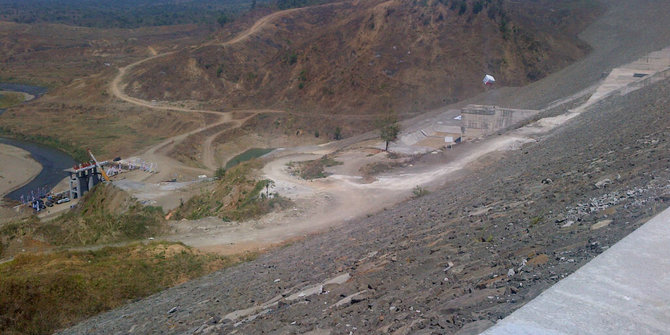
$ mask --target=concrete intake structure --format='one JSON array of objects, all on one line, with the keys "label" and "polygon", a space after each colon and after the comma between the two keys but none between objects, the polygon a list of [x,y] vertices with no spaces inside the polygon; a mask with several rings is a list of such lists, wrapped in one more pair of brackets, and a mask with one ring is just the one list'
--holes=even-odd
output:
[{"label": "concrete intake structure", "polygon": [[474,138],[488,135],[496,131],[513,126],[539,113],[537,110],[531,110],[502,108],[497,106],[475,105],[468,105],[462,109],[461,113],[462,117],[462,125],[464,129],[464,136],[468,138]]},{"label": "concrete intake structure", "polygon": [[101,182],[101,174],[98,170],[98,166],[94,164],[85,164],[66,170],[64,170],[70,174],[69,181],[69,185],[70,199],[80,198],[82,196],[96,185]]}]

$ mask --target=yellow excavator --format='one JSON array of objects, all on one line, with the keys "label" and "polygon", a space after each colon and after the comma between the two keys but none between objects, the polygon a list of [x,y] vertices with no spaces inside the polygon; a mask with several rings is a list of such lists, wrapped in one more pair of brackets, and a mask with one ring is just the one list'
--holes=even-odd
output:
[{"label": "yellow excavator", "polygon": [[93,154],[89,148],[87,151],[97,167],[98,167],[104,179],[108,182],[110,182],[110,179],[104,170],[104,169],[98,162]]}]

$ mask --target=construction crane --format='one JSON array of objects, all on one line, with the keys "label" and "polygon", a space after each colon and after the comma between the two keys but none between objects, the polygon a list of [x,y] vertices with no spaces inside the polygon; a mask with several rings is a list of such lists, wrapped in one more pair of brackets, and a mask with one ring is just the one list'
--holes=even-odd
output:
[{"label": "construction crane", "polygon": [[98,162],[90,149],[87,150],[87,151],[97,167],[98,167],[104,179],[108,182],[110,182],[110,178],[109,178],[104,170],[104,169]]}]

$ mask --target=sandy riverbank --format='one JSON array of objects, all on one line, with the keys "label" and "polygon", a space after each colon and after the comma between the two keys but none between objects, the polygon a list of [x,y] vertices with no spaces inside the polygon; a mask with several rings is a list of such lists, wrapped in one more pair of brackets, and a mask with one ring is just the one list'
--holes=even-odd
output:
[{"label": "sandy riverbank", "polygon": [[38,162],[31,158],[29,152],[16,147],[4,144],[0,144],[0,197],[4,196],[10,192],[24,185],[37,176],[42,169],[42,167]]}]

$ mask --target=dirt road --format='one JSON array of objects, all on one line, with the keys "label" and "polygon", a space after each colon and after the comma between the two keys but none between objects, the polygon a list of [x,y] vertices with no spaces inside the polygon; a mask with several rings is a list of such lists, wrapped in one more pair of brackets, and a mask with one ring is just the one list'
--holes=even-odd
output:
[{"label": "dirt road", "polygon": [[[118,98],[129,103],[151,109],[213,115],[219,117],[216,121],[186,133],[169,138],[153,146],[138,154],[143,160],[158,164],[160,168],[158,174],[147,178],[147,180],[157,181],[168,179],[172,176],[184,173],[197,174],[205,174],[212,173],[219,165],[214,156],[213,142],[224,130],[208,135],[202,143],[202,163],[207,169],[203,169],[187,166],[173,158],[167,156],[167,152],[175,146],[190,136],[204,132],[229,122],[232,128],[239,127],[252,117],[260,113],[281,113],[285,111],[273,110],[250,110],[240,111],[249,115],[242,119],[234,120],[231,112],[225,112],[210,110],[193,109],[168,105],[156,102],[151,102],[130,96],[124,92],[125,87],[123,80],[127,73],[140,64],[173,54],[177,51],[173,51],[157,54],[155,49],[149,47],[152,56],[135,62],[123,67],[119,68],[119,72],[110,84],[110,92]],[[221,45],[231,45],[242,41],[255,33],[274,20],[288,14],[303,9],[291,9],[270,14],[260,19],[250,28],[230,40],[226,41]]]},{"label": "dirt road", "polygon": [[[425,168],[420,171],[399,172],[378,176],[374,182],[364,183],[359,173],[335,174],[325,179],[312,181],[301,180],[289,174],[286,168],[287,162],[312,159],[341,150],[344,146],[334,143],[319,146],[288,149],[263,168],[264,177],[274,180],[277,186],[275,191],[296,201],[295,208],[279,213],[274,213],[255,221],[229,224],[215,218],[208,218],[191,222],[179,222],[177,234],[168,238],[200,248],[226,253],[234,253],[253,248],[261,248],[333,227],[352,219],[382,210],[410,197],[415,186],[430,188],[435,185],[442,185],[451,175],[495,152],[518,149],[525,143],[533,142],[548,132],[580,114],[587,105],[591,105],[598,100],[591,99],[584,105],[559,116],[547,117],[501,136],[495,136],[478,143],[468,144],[468,149],[448,161]],[[241,126],[244,122],[258,113],[283,112],[270,110],[248,110],[245,119],[233,120],[230,113],[182,108],[154,104],[123,94],[122,79],[128,70],[147,61],[174,53],[169,52],[144,59],[122,68],[112,83],[112,92],[122,100],[150,108],[193,113],[215,114],[220,117],[216,122],[166,140],[150,148],[140,155],[143,159],[158,163],[161,172],[147,181],[160,181],[180,173],[203,174],[210,173],[218,166],[213,147],[213,140],[224,130],[205,136],[202,142],[201,162],[207,169],[188,167],[165,154],[189,136],[194,136],[229,122],[233,128]],[[275,12],[260,19],[249,29],[222,45],[230,45],[244,40],[275,20],[299,9]],[[610,86],[606,80],[600,85],[592,86],[577,94],[552,103],[550,107],[580,99],[585,94],[590,94],[599,86],[616,90],[622,88]],[[369,159],[361,156],[345,163],[361,166]]]}]

